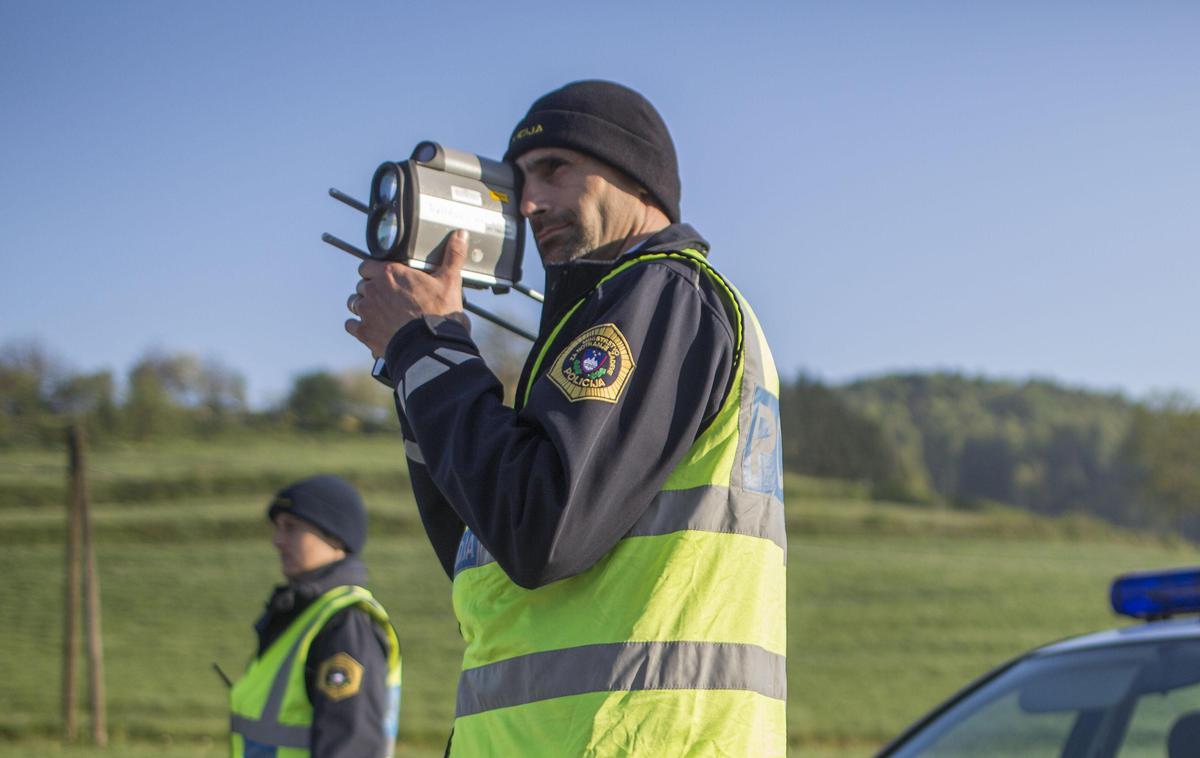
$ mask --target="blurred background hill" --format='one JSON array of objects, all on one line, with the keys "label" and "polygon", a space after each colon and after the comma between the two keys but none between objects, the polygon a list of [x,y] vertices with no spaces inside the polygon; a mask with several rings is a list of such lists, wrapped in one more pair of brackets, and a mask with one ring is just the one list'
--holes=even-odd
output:
[{"label": "blurred background hill", "polygon": [[[967,510],[998,502],[1045,515],[1081,514],[1133,528],[1200,538],[1200,468],[1195,465],[1200,439],[1200,408],[1180,394],[1135,401],[1122,395],[1067,387],[1048,380],[1009,381],[941,372],[890,374],[830,385],[802,374],[783,379],[781,402],[785,469],[798,474],[860,482],[878,499]],[[201,440],[232,435],[342,433],[394,436],[397,429],[390,393],[361,370],[316,370],[295,376],[285,398],[275,406],[251,409],[244,396],[245,381],[236,369],[183,352],[148,352],[120,378],[108,372],[76,373],[36,341],[0,345],[0,451],[58,447],[71,419],[85,419],[95,445],[187,438]],[[13,503],[34,505],[61,501],[63,482],[33,480],[4,466],[0,496]],[[519,372],[520,353],[502,333],[484,328],[480,338],[489,361],[510,388]],[[224,486],[183,481],[176,485],[123,483],[107,494],[126,499],[162,495],[158,488]],[[255,471],[246,483],[263,486],[269,479]]]}]

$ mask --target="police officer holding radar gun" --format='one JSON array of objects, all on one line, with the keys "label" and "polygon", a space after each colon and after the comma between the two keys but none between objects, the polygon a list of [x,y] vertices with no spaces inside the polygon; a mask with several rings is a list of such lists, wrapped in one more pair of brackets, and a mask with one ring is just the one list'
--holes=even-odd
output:
[{"label": "police officer holding radar gun", "polygon": [[502,404],[503,389],[470,337],[460,286],[477,231],[450,233],[439,265],[418,270],[395,261],[365,260],[345,328],[384,360],[396,397],[418,509],[431,542],[453,584],[454,607],[466,645],[449,754],[453,756],[783,756],[785,752],[785,539],[778,415],[778,377],[760,326],[744,298],[708,261],[708,245],[694,228],[680,222],[680,185],[674,146],[662,117],[644,97],[629,88],[602,80],[568,83],[537,100],[514,129],[504,159],[520,170],[519,211],[529,222],[548,277],[540,327],[525,364],[513,409]]},{"label": "police officer holding radar gun", "polygon": [[278,549],[286,582],[275,589],[255,626],[259,646],[245,673],[231,688],[231,755],[235,758],[391,758],[394,749],[400,694],[400,653],[396,635],[383,608],[366,588],[366,568],[359,557],[367,534],[365,506],[353,487],[337,477],[324,475],[301,480],[281,490],[268,506],[267,515],[274,526],[273,545]]}]

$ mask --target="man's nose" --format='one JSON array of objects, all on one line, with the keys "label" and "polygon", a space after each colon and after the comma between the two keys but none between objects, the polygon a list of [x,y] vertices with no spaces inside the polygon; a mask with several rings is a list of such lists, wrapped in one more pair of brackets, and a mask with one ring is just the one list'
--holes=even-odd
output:
[{"label": "man's nose", "polygon": [[526,218],[531,218],[546,211],[546,207],[537,192],[527,185],[522,191],[521,200],[519,207],[519,212]]}]

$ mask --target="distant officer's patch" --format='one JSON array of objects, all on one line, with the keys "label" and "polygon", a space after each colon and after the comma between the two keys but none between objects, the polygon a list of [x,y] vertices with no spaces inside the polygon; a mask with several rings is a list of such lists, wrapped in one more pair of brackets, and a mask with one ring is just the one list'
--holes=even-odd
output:
[{"label": "distant officer's patch", "polygon": [[592,327],[582,333],[561,352],[549,372],[549,377],[563,392],[570,401],[593,400],[615,403],[635,367],[630,348],[626,338],[614,324],[608,323]]},{"label": "distant officer's patch", "polygon": [[317,676],[317,687],[329,700],[338,701],[355,695],[359,690],[362,682],[363,666],[348,654],[340,652],[321,663]]}]

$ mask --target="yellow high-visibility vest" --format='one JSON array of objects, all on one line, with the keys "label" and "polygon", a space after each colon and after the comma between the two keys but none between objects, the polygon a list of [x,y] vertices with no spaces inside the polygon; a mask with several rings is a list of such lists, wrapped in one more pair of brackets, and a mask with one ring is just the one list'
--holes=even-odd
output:
[{"label": "yellow high-visibility vest", "polygon": [[[602,282],[648,260],[676,259],[696,266],[723,296],[737,340],[732,388],[711,425],[698,437],[638,522],[610,552],[584,573],[531,590],[515,585],[469,530],[462,539],[453,587],[454,606],[467,647],[458,687],[452,757],[588,757],[785,756],[786,747],[786,655],[785,536],[776,368],[756,318],[743,298],[695,250],[641,255],[615,268]],[[550,344],[582,300],[561,319],[535,360],[528,384],[536,381]]]},{"label": "yellow high-visibility vest", "polygon": [[384,609],[365,588],[347,585],[331,589],[312,602],[262,654],[253,659],[244,675],[235,683],[230,692],[231,726],[231,757],[236,758],[254,758],[263,754],[276,758],[307,758],[310,754],[313,709],[307,693],[304,672],[309,649],[318,632],[333,615],[344,608],[356,606],[364,610],[385,633],[389,643],[387,658],[388,671],[386,679],[388,698],[385,722],[382,726],[388,747],[385,758],[391,758],[397,732],[401,677],[401,660],[398,639]]}]

